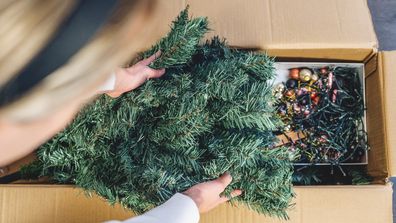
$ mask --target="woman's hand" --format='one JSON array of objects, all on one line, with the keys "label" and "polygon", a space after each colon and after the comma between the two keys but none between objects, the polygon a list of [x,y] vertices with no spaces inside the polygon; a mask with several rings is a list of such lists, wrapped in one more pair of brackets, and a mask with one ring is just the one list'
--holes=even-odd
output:
[{"label": "woman's hand", "polygon": [[157,78],[161,76],[165,73],[165,69],[156,70],[147,66],[162,54],[159,50],[158,52],[148,58],[140,61],[134,65],[128,68],[118,68],[115,72],[115,81],[114,90],[105,93],[114,98],[118,97],[124,93],[133,90],[141,85],[147,80],[151,78]]},{"label": "woman's hand", "polygon": [[[230,198],[220,195],[231,182],[233,177],[228,173],[226,173],[214,180],[198,184],[190,188],[183,193],[191,198],[196,204],[200,212],[203,213],[208,211],[214,208],[218,205],[224,203],[230,199]],[[242,194],[242,190],[235,190],[231,193],[231,197],[235,197]]]}]

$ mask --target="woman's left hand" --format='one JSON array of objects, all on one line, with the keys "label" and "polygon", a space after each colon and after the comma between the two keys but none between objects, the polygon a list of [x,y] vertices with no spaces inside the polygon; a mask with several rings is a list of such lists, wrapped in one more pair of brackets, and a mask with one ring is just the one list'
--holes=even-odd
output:
[{"label": "woman's left hand", "polygon": [[147,66],[162,54],[159,50],[158,52],[148,58],[140,61],[134,65],[128,68],[118,68],[115,72],[115,81],[114,90],[105,93],[114,98],[118,97],[124,93],[132,90],[138,87],[143,84],[147,80],[153,78],[159,78],[165,73],[165,69],[156,70]]}]

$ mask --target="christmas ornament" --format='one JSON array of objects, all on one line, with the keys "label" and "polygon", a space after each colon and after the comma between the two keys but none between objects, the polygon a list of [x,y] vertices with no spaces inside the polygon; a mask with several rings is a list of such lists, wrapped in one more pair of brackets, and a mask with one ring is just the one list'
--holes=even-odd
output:
[{"label": "christmas ornament", "polygon": [[327,74],[328,71],[327,68],[321,68],[320,71],[321,74],[323,75]]},{"label": "christmas ornament", "polygon": [[308,69],[303,68],[305,69],[301,69],[299,72],[299,79],[304,82],[308,82],[310,79],[311,81],[312,71]]},{"label": "christmas ornament", "polygon": [[312,98],[312,102],[316,105],[318,104],[320,99],[319,96],[315,96],[317,97]]},{"label": "christmas ornament", "polygon": [[286,88],[284,84],[282,83],[277,84],[274,88],[273,91],[274,92],[272,92],[275,98],[279,99],[283,96],[283,92],[284,92]]},{"label": "christmas ornament", "polygon": [[295,94],[294,90],[287,90],[285,93],[285,94],[287,97],[291,97],[295,95]]},{"label": "christmas ornament", "polygon": [[313,99],[315,98],[318,97],[318,93],[316,92],[311,92],[310,96],[312,100]]},{"label": "christmas ornament", "polygon": [[328,139],[326,135],[321,135],[319,139],[320,142],[323,143],[327,142]]},{"label": "christmas ornament", "polygon": [[300,76],[299,71],[299,69],[297,68],[292,68],[294,69],[290,69],[289,74],[289,76],[291,79],[298,80]]},{"label": "christmas ornament", "polygon": [[275,86],[275,91],[278,92],[283,92],[285,89],[285,85],[282,83],[280,83]]},{"label": "christmas ornament", "polygon": [[297,87],[297,80],[292,79],[288,79],[290,80],[287,80],[286,85],[288,88],[293,88]]}]

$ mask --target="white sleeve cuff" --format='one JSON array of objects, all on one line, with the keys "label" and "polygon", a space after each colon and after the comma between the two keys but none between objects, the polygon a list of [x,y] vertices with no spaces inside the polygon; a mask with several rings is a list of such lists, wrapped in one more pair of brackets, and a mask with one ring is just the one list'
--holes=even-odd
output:
[{"label": "white sleeve cuff", "polygon": [[[123,221],[121,223],[198,223],[200,217],[198,208],[193,200],[189,197],[180,193],[178,193],[173,196],[167,201],[163,204],[149,211],[142,215]],[[115,223],[119,221],[110,221],[109,223]]]},{"label": "white sleeve cuff", "polygon": [[111,91],[114,90],[116,80],[116,76],[114,72],[112,73],[111,73],[110,77],[107,79],[105,83],[100,86],[98,90],[99,90],[99,92]]},{"label": "white sleeve cuff", "polygon": [[198,208],[194,201],[189,197],[185,195],[180,193],[176,193],[176,194],[166,202],[158,207],[153,209],[145,214],[151,216],[156,217],[163,223],[198,223],[200,217]]}]

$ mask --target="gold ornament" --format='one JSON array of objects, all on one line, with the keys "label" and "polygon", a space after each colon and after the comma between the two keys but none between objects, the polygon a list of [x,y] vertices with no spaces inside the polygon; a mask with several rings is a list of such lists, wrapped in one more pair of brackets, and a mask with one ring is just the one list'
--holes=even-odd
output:
[{"label": "gold ornament", "polygon": [[276,85],[273,89],[273,93],[274,97],[278,99],[282,98],[283,94],[283,93],[285,90],[285,85],[282,83],[280,83]]},{"label": "gold ornament", "polygon": [[301,81],[306,82],[310,81],[312,76],[312,71],[308,69],[301,69],[299,73],[299,77]]},{"label": "gold ornament", "polygon": [[285,85],[282,83],[280,83],[275,86],[275,91],[278,92],[283,92],[285,89]]}]

